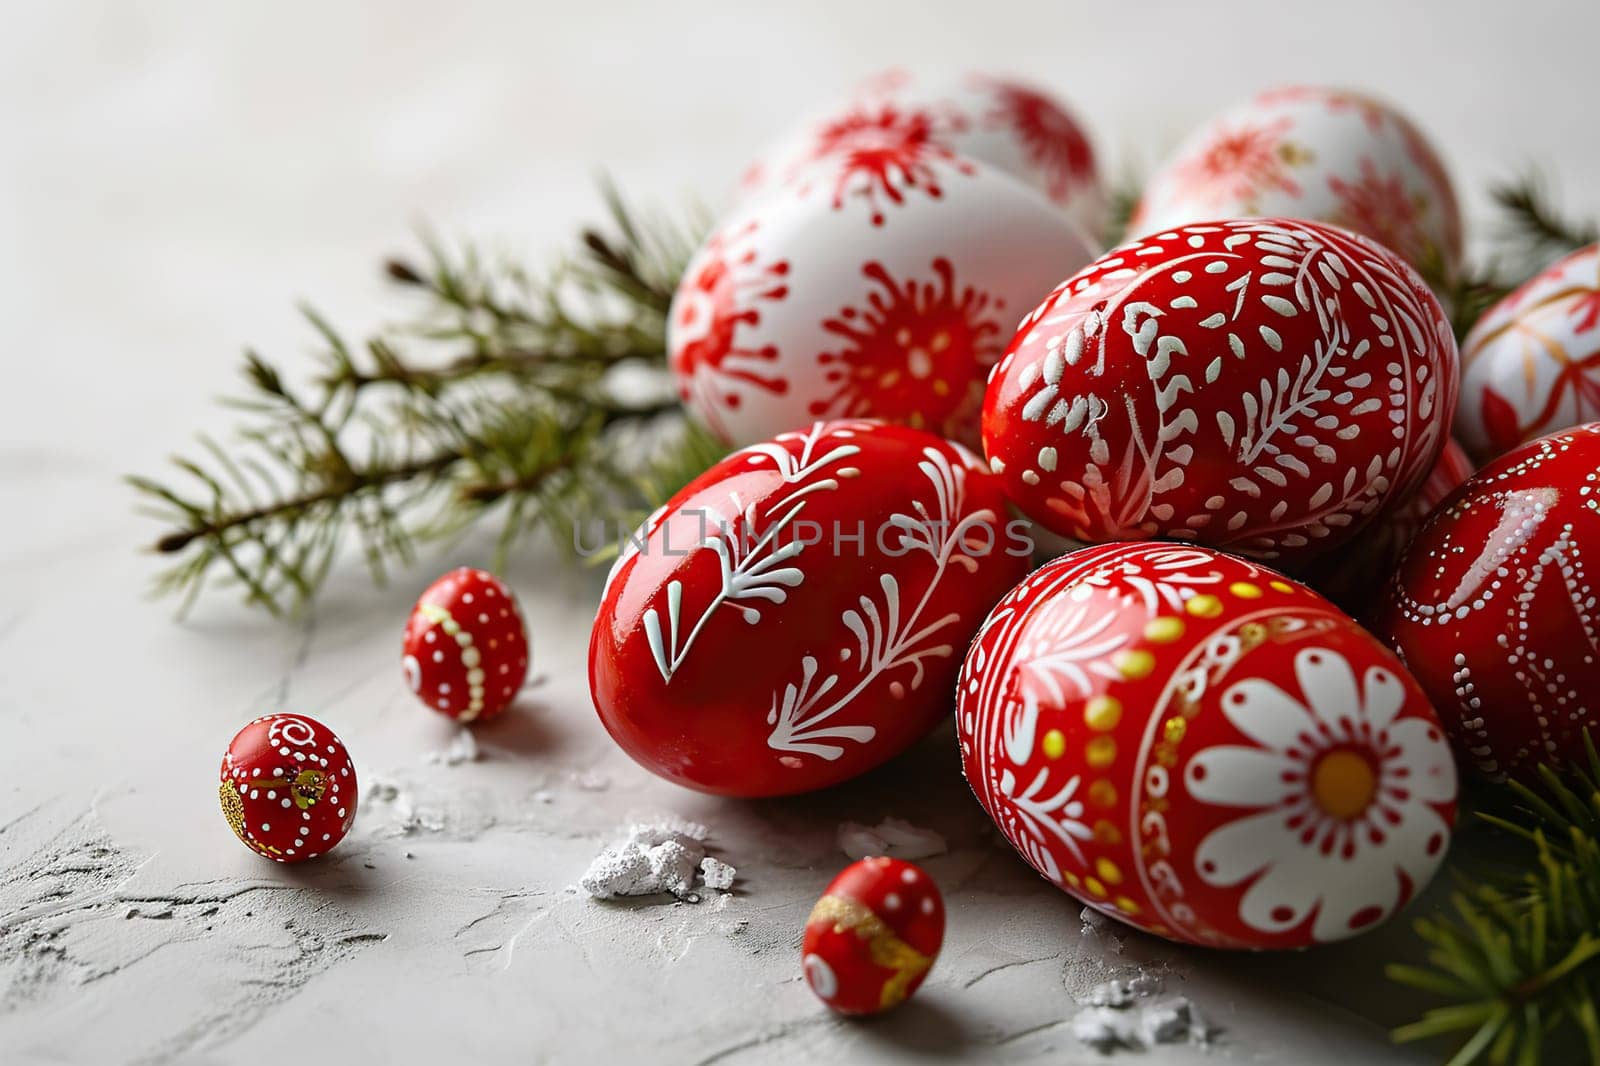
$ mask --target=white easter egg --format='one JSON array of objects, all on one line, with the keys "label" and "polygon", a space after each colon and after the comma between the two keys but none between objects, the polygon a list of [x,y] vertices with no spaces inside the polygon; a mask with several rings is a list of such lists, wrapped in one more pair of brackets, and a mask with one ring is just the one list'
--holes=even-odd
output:
[{"label": "white easter egg", "polygon": [[779,186],[745,206],[713,233],[685,272],[670,312],[667,347],[681,396],[694,414],[729,444],[748,444],[825,419],[871,417],[933,431],[975,447],[987,373],[1004,352],[1021,318],[1061,280],[1094,257],[1090,239],[1042,196],[997,170],[934,145],[920,144],[891,164],[851,152],[818,157]]},{"label": "white easter egg", "polygon": [[977,72],[929,77],[894,68],[868,78],[843,99],[807,119],[746,171],[742,184],[745,195],[758,194],[793,178],[796,172],[823,155],[853,152],[865,157],[903,150],[906,144],[924,143],[991,165],[1037,190],[1097,239],[1104,230],[1108,205],[1097,173],[1095,153],[1082,123],[1060,99],[1023,80]]},{"label": "white easter egg", "polygon": [[1149,234],[1200,220],[1262,216],[1286,216],[1339,225],[1381,242],[1420,268],[1448,269],[1459,260],[1462,249],[1462,220],[1450,179],[1438,155],[1414,124],[1387,103],[1356,92],[1314,86],[1290,86],[1269,90],[1217,117],[1196,131],[1152,178],[1130,223],[1130,234]]}]

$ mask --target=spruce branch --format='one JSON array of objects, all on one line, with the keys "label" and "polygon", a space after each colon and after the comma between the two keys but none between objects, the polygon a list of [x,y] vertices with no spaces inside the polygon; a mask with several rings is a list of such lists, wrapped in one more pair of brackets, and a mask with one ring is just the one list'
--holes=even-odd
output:
[{"label": "spruce branch", "polygon": [[1503,811],[1479,811],[1478,820],[1524,844],[1528,861],[1517,874],[1461,875],[1462,886],[1452,899],[1453,912],[1417,920],[1414,929],[1429,949],[1427,967],[1396,965],[1387,968],[1390,978],[1448,1001],[1394,1034],[1401,1041],[1457,1034],[1464,1040],[1450,1062],[1454,1066],[1484,1061],[1496,1064],[1587,1061],[1600,1065],[1600,818],[1600,754],[1586,732],[1583,761],[1564,774],[1542,766],[1538,789],[1516,782],[1506,785]]},{"label": "spruce branch", "polygon": [[342,547],[355,544],[376,581],[413,560],[419,543],[453,534],[494,512],[501,520],[500,553],[537,528],[572,546],[578,521],[634,522],[722,451],[686,419],[665,382],[665,321],[676,280],[698,242],[699,228],[643,219],[607,184],[608,227],[584,231],[577,252],[539,277],[468,247],[455,251],[425,237],[423,261],[388,260],[386,276],[421,299],[421,315],[353,344],[312,308],[302,311],[320,343],[309,380],[301,384],[256,352],[245,353],[243,392],[229,403],[246,420],[225,443],[202,437],[196,454],[174,458],[172,479],[129,477],[149,513],[169,526],[152,548],[177,560],[157,580],[156,591],[180,596],[182,613],[215,577],[242,587],[245,600],[280,615],[313,598]]}]

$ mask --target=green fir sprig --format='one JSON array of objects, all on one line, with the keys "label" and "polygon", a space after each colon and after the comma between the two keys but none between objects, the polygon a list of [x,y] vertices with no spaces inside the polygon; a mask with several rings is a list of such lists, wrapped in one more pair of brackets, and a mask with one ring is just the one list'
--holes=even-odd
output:
[{"label": "green fir sprig", "polygon": [[1564,775],[1548,766],[1540,768],[1538,789],[1516,781],[1504,785],[1502,810],[1479,810],[1476,819],[1522,851],[1518,861],[1478,875],[1456,870],[1460,885],[1448,911],[1416,920],[1414,929],[1428,948],[1427,966],[1391,965],[1389,977],[1446,1001],[1394,1033],[1404,1041],[1454,1035],[1464,1038],[1450,1066],[1481,1062],[1530,1066],[1545,1062],[1600,1062],[1600,756],[1587,732],[1584,738],[1585,759]]},{"label": "green fir sprig", "polygon": [[254,351],[244,357],[245,392],[229,402],[245,419],[229,442],[202,437],[195,455],[176,457],[173,481],[131,477],[147,511],[169,526],[153,549],[177,560],[158,578],[157,591],[179,595],[184,611],[214,578],[236,584],[248,601],[279,615],[311,600],[347,541],[356,543],[375,580],[413,559],[419,546],[497,514],[502,554],[526,533],[542,528],[569,546],[578,521],[632,522],[722,454],[719,446],[686,419],[665,378],[665,323],[673,289],[705,226],[698,213],[688,226],[642,218],[605,185],[609,227],[583,231],[579,250],[543,276],[427,240],[422,264],[392,259],[385,269],[391,281],[421,298],[420,316],[353,344],[309,307],[303,312],[320,342],[313,375],[298,382]]}]

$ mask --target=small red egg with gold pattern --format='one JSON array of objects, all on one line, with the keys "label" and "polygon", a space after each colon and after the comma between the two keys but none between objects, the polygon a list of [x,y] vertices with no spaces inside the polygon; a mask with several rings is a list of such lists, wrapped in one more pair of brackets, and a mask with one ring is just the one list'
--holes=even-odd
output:
[{"label": "small red egg with gold pattern", "polygon": [[526,677],[530,655],[525,625],[514,596],[505,584],[487,571],[461,567],[442,576],[423,592],[412,612],[404,636],[403,668],[410,688],[427,707],[463,722],[491,719],[510,706]]},{"label": "small red egg with gold pattern", "polygon": [[221,763],[219,793],[223,812],[231,828],[245,845],[266,858],[289,864],[315,858],[336,846],[352,826],[357,809],[358,789],[355,771],[344,745],[328,727],[305,715],[278,713],[257,718],[240,730],[231,741]]},{"label": "small red egg with gold pattern", "polygon": [[1050,881],[1104,914],[1177,941],[1224,948],[1299,948],[1352,936],[1387,918],[1424,888],[1444,857],[1455,815],[1458,778],[1444,732],[1422,689],[1393,654],[1323,597],[1258,565],[1207,548],[1136,541],[1081,549],[1043,566],[998,604],[971,647],[959,683],[957,722],[965,773],[980,801],[1022,857]]},{"label": "small red egg with gold pattern", "polygon": [[944,903],[936,884],[924,870],[909,862],[887,857],[870,857],[851,864],[832,881],[811,912],[805,928],[802,958],[803,973],[810,987],[828,1007],[843,1014],[872,1014],[886,1011],[905,1001],[919,987],[941,949],[945,925]]}]

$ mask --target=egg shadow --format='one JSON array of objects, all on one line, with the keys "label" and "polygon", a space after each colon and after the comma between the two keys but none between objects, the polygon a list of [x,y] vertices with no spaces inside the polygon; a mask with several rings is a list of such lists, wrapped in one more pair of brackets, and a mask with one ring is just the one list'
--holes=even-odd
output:
[{"label": "egg shadow", "polygon": [[894,1050],[910,1054],[920,1059],[964,1060],[973,1055],[978,1044],[977,1033],[968,1027],[963,1015],[937,997],[925,993],[909,1000],[887,1014],[848,1019],[847,1023],[856,1028],[864,1044],[875,1045],[874,1050],[881,1054]]}]

